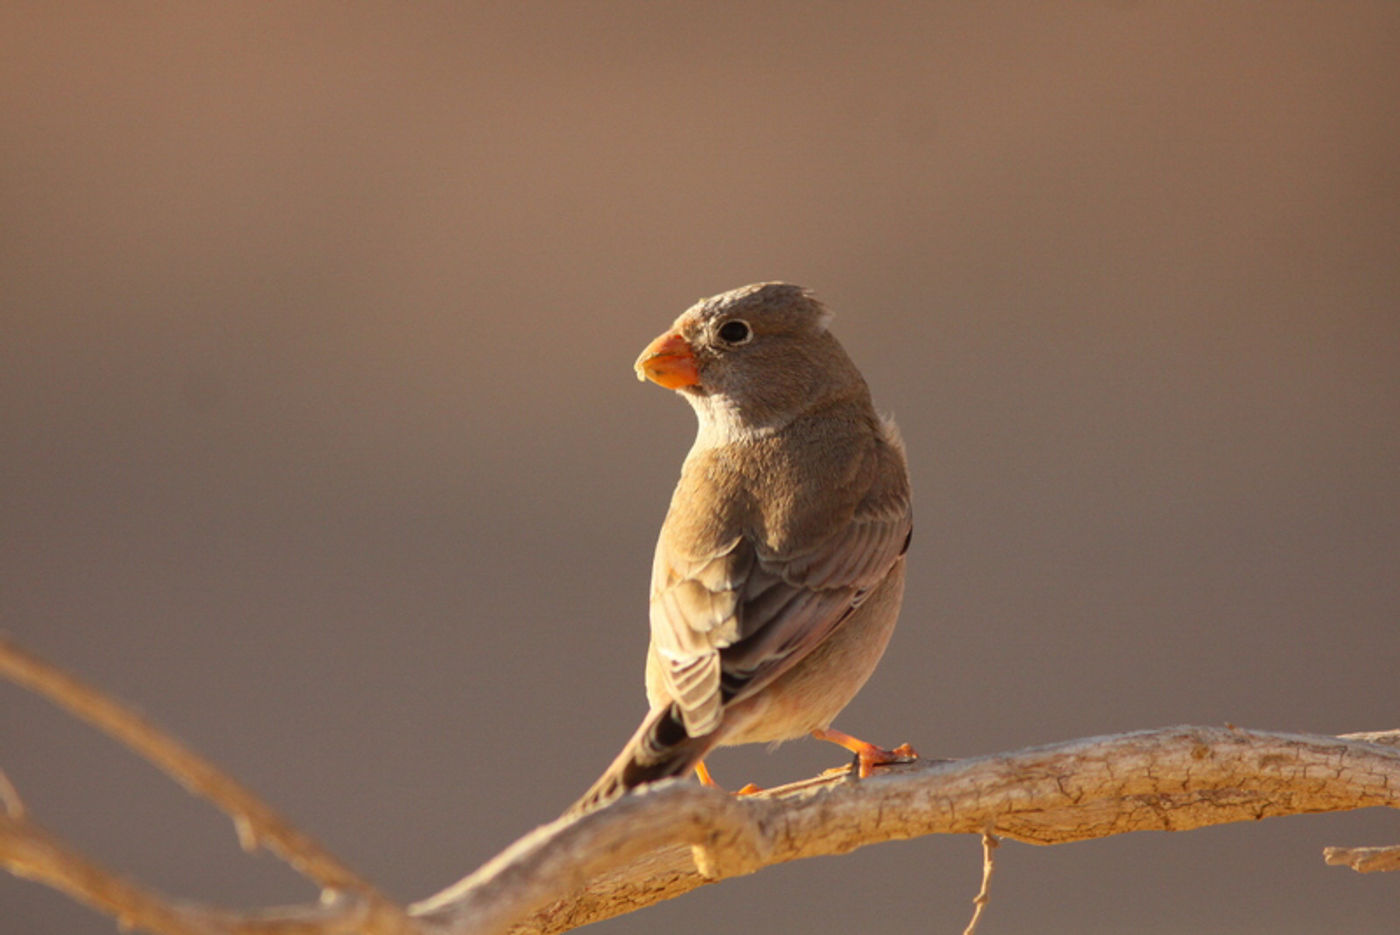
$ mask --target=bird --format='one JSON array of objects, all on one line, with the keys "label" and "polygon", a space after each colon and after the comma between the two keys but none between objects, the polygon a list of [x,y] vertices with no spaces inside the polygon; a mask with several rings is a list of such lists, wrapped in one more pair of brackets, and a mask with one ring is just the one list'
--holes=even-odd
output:
[{"label": "bird", "polygon": [[840,744],[852,752],[862,779],[877,765],[915,758],[907,743],[890,751],[830,728],[831,723],[870,677],[890,640],[903,600],[906,555],[912,536],[911,497],[904,446],[893,420],[876,414],[866,381],[829,329],[832,315],[808,289],[784,282],[761,282],[699,300],[644,349],[634,366],[638,378],[675,391],[693,407],[699,423],[655,547],[650,589],[650,641],[644,670],[649,712],[610,766],[566,814],[592,812],[638,786],[695,771],[703,784],[714,785],[703,758],[717,746],[780,742],[808,735]]}]

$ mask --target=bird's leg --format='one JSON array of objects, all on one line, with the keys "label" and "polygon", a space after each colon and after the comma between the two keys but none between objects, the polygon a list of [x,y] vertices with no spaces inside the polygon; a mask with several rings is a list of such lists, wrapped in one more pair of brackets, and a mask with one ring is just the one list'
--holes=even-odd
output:
[{"label": "bird's leg", "polygon": [[[713,778],[702,759],[696,763],[694,770],[699,780],[702,785],[721,791],[725,791]],[[750,782],[735,792],[736,795],[743,796],[750,795],[762,791],[762,788]]]},{"label": "bird's leg", "polygon": [[840,731],[829,729],[819,729],[812,732],[812,736],[818,739],[838,744],[855,754],[855,764],[859,777],[863,779],[868,777],[875,766],[896,763],[906,763],[917,759],[918,755],[907,742],[893,749],[886,749],[858,739]]},{"label": "bird's leg", "polygon": [[694,770],[699,781],[702,785],[711,788],[723,790],[713,778],[702,759],[695,764]]}]

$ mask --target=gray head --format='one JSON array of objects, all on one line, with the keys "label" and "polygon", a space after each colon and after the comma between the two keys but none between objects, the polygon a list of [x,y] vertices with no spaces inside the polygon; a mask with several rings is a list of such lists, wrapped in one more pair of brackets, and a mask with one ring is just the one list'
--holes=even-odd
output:
[{"label": "gray head", "polygon": [[716,423],[713,428],[747,431],[777,428],[810,411],[848,397],[869,398],[863,379],[827,327],[832,315],[805,289],[788,283],[772,282],[748,285],[701,300],[677,318],[670,330],[651,343],[636,364],[638,376],[683,393],[695,408],[705,431],[707,420]]}]

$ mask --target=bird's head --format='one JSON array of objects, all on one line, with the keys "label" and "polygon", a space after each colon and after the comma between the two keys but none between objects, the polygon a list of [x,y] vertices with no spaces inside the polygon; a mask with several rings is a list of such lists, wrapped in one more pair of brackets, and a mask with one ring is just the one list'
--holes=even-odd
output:
[{"label": "bird's head", "polygon": [[864,381],[827,327],[832,315],[805,289],[788,283],[772,282],[749,285],[702,300],[681,315],[670,329],[651,342],[635,362],[637,377],[680,392],[693,404],[704,428],[707,420],[733,422],[732,428],[762,429],[780,427],[810,409],[845,393],[866,393]]}]

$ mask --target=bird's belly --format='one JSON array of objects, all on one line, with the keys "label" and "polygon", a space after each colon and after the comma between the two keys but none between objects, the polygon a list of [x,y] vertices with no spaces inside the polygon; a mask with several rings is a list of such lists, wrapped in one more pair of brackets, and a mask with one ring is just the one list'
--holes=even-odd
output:
[{"label": "bird's belly", "polygon": [[797,664],[764,689],[726,710],[719,746],[794,739],[828,727],[869,679],[885,650],[898,617],[904,588],[904,557],[899,558],[885,579],[841,626]]}]

